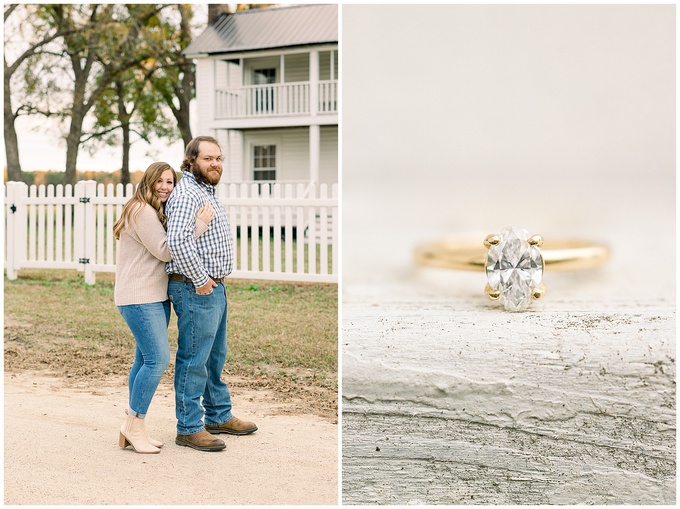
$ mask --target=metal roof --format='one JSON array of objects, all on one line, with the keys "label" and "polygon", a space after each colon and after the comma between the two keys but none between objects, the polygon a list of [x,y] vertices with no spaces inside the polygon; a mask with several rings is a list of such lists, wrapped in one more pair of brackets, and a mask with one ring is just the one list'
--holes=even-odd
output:
[{"label": "metal roof", "polygon": [[305,4],[292,6],[264,8],[238,12],[222,16],[186,48],[184,53],[189,56],[196,56],[202,54],[229,53],[274,48],[338,42],[338,5]]}]

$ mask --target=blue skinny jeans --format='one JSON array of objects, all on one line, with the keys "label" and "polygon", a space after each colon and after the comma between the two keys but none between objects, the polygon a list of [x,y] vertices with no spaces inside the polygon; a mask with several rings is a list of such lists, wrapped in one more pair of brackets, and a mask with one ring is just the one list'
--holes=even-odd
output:
[{"label": "blue skinny jeans", "polygon": [[167,330],[170,316],[170,305],[169,301],[144,304],[117,306],[133,334],[136,342],[135,358],[129,374],[129,413],[137,417],[144,418],[163,374],[169,363],[170,356]]}]

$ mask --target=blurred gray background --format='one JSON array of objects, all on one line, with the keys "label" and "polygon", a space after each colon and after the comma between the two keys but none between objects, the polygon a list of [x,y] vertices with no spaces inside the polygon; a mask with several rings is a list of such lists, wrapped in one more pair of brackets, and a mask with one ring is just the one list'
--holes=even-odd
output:
[{"label": "blurred gray background", "polygon": [[[351,296],[354,285],[369,285],[409,280],[412,249],[421,242],[458,234],[483,236],[517,224],[546,238],[568,236],[601,239],[611,245],[614,255],[599,285],[591,287],[595,299],[626,296],[675,298],[675,5],[343,5],[342,10],[342,151],[343,295]],[[476,284],[483,288],[483,275]]]}]

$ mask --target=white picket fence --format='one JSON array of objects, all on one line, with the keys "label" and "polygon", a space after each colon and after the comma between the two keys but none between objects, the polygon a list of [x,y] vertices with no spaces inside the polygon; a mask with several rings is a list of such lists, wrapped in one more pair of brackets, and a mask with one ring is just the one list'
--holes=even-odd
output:
[{"label": "white picket fence", "polygon": [[[227,210],[233,234],[237,240],[234,269],[232,278],[338,283],[339,227],[337,184],[330,188],[326,185],[314,186],[283,184],[272,185],[271,193],[260,193],[258,184],[219,184],[216,193]],[[134,189],[132,185],[105,185],[90,181],[81,181],[74,185],[29,186],[20,182],[7,182],[5,197],[5,268],[9,279],[16,279],[18,270],[25,268],[74,269],[84,272],[84,280],[94,285],[96,272],[115,272],[116,244],[111,228]]]}]

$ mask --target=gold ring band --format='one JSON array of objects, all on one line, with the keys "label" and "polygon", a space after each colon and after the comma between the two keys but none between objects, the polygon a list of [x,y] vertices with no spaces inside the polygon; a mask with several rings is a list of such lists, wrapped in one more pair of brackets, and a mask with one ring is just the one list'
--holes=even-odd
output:
[{"label": "gold ring band", "polygon": [[[452,240],[431,242],[416,249],[414,255],[416,263],[426,266],[458,270],[479,271],[485,270],[487,255],[487,249],[468,243]],[[609,251],[607,247],[578,240],[565,240],[545,241],[541,250],[546,270],[555,271],[583,270],[597,267],[605,262],[609,256]]]},{"label": "gold ring band", "polygon": [[488,280],[485,290],[487,297],[492,300],[499,300],[507,310],[517,311],[527,309],[533,300],[542,300],[546,290],[542,280],[544,271],[563,271],[595,268],[605,262],[610,255],[607,247],[579,240],[566,239],[558,240],[545,240],[539,235],[531,235],[524,228],[510,227],[502,230],[497,234],[488,235],[481,244],[473,244],[452,240],[429,243],[416,249],[414,254],[415,262],[421,265],[450,269],[480,271],[485,269]]}]

